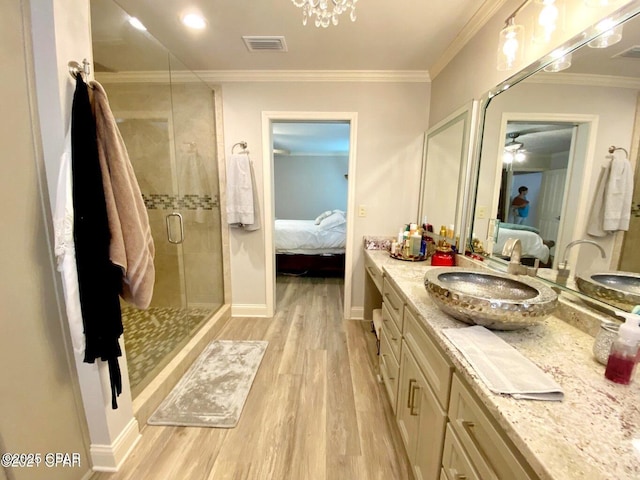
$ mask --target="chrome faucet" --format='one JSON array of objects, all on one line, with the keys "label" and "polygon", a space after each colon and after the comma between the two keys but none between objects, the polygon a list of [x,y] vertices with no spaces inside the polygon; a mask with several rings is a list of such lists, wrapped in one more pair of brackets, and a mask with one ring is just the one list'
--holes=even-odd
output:
[{"label": "chrome faucet", "polygon": [[570,274],[570,269],[568,265],[568,254],[571,248],[576,245],[583,244],[588,244],[596,246],[600,251],[602,260],[606,258],[606,253],[602,246],[595,241],[587,239],[579,239],[569,242],[565,248],[564,253],[563,260],[558,266],[558,278],[566,281]]},{"label": "chrome faucet", "polygon": [[539,264],[539,259],[535,259],[534,267],[528,267],[521,264],[522,247],[521,240],[514,238],[508,238],[502,250],[502,255],[511,257],[508,266],[507,273],[515,275],[523,275],[536,276]]}]

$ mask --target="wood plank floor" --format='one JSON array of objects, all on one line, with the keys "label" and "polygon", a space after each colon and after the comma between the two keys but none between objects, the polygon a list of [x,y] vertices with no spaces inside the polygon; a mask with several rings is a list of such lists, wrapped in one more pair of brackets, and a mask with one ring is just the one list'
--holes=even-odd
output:
[{"label": "wood plank floor", "polygon": [[331,278],[277,277],[277,312],[273,318],[232,318],[218,336],[223,339],[268,340],[269,345],[250,392],[238,426],[232,429],[144,426],[140,442],[117,474],[98,473],[92,477],[96,480],[184,479],[205,480],[357,480],[361,479],[408,480],[413,478],[383,385],[377,382],[375,374],[375,341],[368,322],[342,320],[343,280]]}]

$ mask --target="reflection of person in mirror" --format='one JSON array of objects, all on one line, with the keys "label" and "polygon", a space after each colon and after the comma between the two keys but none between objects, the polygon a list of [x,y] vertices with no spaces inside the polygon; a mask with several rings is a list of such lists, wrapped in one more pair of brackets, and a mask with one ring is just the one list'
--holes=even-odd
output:
[{"label": "reflection of person in mirror", "polygon": [[526,198],[529,189],[525,186],[521,186],[518,190],[519,194],[513,198],[511,205],[514,218],[514,223],[519,224],[523,224],[525,220],[528,216],[529,210],[529,202]]}]

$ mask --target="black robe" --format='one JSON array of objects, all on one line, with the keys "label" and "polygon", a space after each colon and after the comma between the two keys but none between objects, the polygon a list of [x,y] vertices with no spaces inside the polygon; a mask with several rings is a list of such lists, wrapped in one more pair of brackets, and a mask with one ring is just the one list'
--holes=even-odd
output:
[{"label": "black robe", "polygon": [[74,237],[80,301],[86,344],[84,363],[94,363],[97,358],[108,362],[112,397],[112,408],[117,409],[117,397],[122,391],[121,375],[117,358],[122,355],[118,339],[123,332],[122,320],[119,299],[122,272],[120,268],[112,264],[109,258],[110,236],[102,177],[98,155],[95,120],[92,112],[87,85],[78,73],[72,108],[71,130],[74,221]]}]

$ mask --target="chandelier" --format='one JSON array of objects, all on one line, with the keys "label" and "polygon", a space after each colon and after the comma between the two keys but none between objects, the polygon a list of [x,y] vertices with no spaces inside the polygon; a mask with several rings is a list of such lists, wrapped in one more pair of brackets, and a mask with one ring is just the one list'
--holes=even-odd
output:
[{"label": "chandelier", "polygon": [[308,19],[315,16],[315,26],[326,28],[331,24],[338,25],[338,16],[350,9],[350,18],[352,22],[356,20],[355,9],[355,5],[358,0],[292,0],[294,5],[303,9],[303,25],[307,25]]}]

